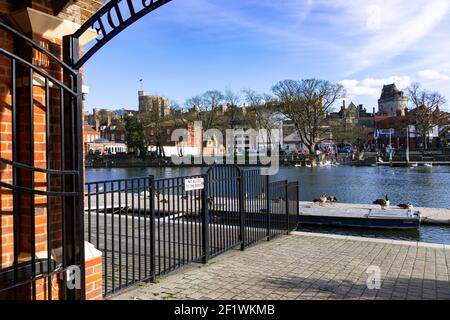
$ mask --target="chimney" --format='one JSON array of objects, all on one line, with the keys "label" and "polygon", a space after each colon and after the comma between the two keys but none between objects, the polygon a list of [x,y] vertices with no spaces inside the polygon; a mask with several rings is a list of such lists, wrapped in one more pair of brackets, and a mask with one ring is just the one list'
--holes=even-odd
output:
[{"label": "chimney", "polygon": [[109,127],[111,124],[111,115],[108,115],[107,120],[107,126]]},{"label": "chimney", "polygon": [[95,122],[95,131],[97,131],[98,132],[100,128],[100,123],[98,119],[96,117]]}]

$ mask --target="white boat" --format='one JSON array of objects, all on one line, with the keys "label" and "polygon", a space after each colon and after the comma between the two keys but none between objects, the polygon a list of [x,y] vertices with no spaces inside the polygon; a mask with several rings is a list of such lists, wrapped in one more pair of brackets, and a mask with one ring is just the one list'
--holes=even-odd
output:
[{"label": "white boat", "polygon": [[410,167],[414,168],[418,167],[418,163],[412,163],[411,162]]},{"label": "white boat", "polygon": [[295,164],[295,167],[302,167],[302,165],[300,164]]},{"label": "white boat", "polygon": [[426,163],[425,162],[424,167],[433,167],[433,164],[431,163]]}]

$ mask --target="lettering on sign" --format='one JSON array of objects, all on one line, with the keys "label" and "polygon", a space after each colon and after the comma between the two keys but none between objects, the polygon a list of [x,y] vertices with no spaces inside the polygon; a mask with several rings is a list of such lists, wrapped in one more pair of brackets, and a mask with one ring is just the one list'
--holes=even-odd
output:
[{"label": "lettering on sign", "polygon": [[185,179],[185,189],[186,193],[188,191],[203,190],[204,188],[204,178],[189,178]]}]

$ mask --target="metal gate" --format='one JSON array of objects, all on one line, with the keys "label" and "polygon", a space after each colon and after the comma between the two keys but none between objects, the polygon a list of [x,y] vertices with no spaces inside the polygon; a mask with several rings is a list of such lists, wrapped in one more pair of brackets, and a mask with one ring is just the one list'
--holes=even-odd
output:
[{"label": "metal gate", "polygon": [[[83,196],[82,119],[81,75],[49,51],[4,23],[0,21],[0,31],[13,45],[17,54],[10,52],[4,48],[0,48],[0,59],[6,73],[2,77],[7,84],[7,100],[2,102],[2,113],[10,114],[10,119],[3,114],[2,126],[10,130],[11,144],[8,148],[12,152],[0,158],[1,170],[1,177],[0,185],[2,200],[11,199],[10,213],[13,224],[11,262],[9,267],[0,270],[0,299],[83,299],[85,294],[84,281],[79,282],[79,286],[72,287],[67,285],[72,279],[67,279],[67,272],[78,270],[77,275],[83,280],[84,274]],[[35,56],[39,56],[40,68],[30,62]],[[2,208],[2,215],[7,215],[9,210],[6,206]],[[57,279],[63,280],[59,287]],[[9,252],[1,253],[8,256]]]},{"label": "metal gate", "polygon": [[[243,170],[236,166],[217,165],[212,167],[203,175],[162,179],[150,177],[86,183],[85,210],[86,239],[103,252],[103,284],[105,296],[115,293],[138,282],[153,280],[192,262],[207,263],[209,259],[234,248],[244,249],[262,240],[269,240],[276,236],[296,229],[298,209],[298,183],[278,182],[269,182],[269,177],[260,175],[260,170]],[[205,188],[187,192],[185,185],[187,179],[202,180]]]}]

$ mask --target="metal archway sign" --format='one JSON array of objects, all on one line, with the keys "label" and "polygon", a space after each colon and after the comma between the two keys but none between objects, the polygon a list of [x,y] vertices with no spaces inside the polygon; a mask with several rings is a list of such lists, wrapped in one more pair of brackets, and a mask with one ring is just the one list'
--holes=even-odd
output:
[{"label": "metal archway sign", "polygon": [[75,40],[80,38],[87,30],[93,29],[97,31],[99,37],[95,39],[96,44],[91,47],[82,57],[72,60],[72,65],[74,69],[80,69],[96,52],[117,35],[129,26],[147,14],[172,1],[173,0],[112,0],[98,10],[98,12],[82,25],[79,30],[69,37]]}]

